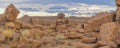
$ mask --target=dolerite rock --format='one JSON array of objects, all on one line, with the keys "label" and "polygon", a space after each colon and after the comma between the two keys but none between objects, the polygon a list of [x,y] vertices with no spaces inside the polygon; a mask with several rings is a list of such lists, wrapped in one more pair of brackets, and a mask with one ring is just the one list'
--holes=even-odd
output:
[{"label": "dolerite rock", "polygon": [[85,37],[84,35],[76,33],[68,33],[64,35],[66,36],[65,37],[68,39],[81,39]]},{"label": "dolerite rock", "polygon": [[119,23],[120,23],[120,0],[116,0],[117,9],[116,12],[116,22]]},{"label": "dolerite rock", "polygon": [[75,47],[77,48],[98,48],[96,44],[80,44]]},{"label": "dolerite rock", "polygon": [[112,47],[113,48],[117,48],[117,44],[115,42],[111,41],[98,41],[97,45],[99,46],[97,47],[103,47],[108,45]]},{"label": "dolerite rock", "polygon": [[67,26],[65,25],[58,25],[57,27],[56,25],[56,30],[61,32],[65,32],[67,30]]},{"label": "dolerite rock", "polygon": [[113,22],[108,22],[110,23],[106,23],[101,26],[100,31],[100,41],[98,41],[98,45],[99,44],[98,46],[102,46],[108,45],[112,47],[113,48],[117,48],[117,44],[118,36],[118,27],[117,23]]},{"label": "dolerite rock", "polygon": [[68,24],[68,19],[65,18],[65,14],[61,13],[60,12],[57,16],[56,24],[59,25],[64,24]]},{"label": "dolerite rock", "polygon": [[7,23],[6,17],[5,19],[5,15],[1,14],[0,15],[0,25],[3,25],[6,21]]},{"label": "dolerite rock", "polygon": [[93,31],[99,31],[100,30],[100,26],[105,23],[110,22],[112,22],[114,19],[113,18],[115,14],[113,13],[106,12],[102,12],[97,14],[96,15],[96,16],[91,18],[86,21],[84,25],[84,30],[85,28],[86,32]]},{"label": "dolerite rock", "polygon": [[116,14],[116,22],[119,23],[120,23],[120,7],[117,7]]},{"label": "dolerite rock", "polygon": [[20,12],[13,4],[10,4],[6,9],[4,13],[4,14],[9,21],[15,21],[17,17]]},{"label": "dolerite rock", "polygon": [[68,19],[65,18],[65,14],[61,13],[57,15],[56,24],[56,31],[60,31],[61,32],[62,31],[63,32],[68,29],[67,26],[69,22]]},{"label": "dolerite rock", "polygon": [[118,28],[117,24],[113,22],[108,22],[110,23],[106,23],[101,26],[100,31],[100,40],[103,41],[107,41],[105,42],[111,41],[116,42],[117,39],[118,41],[118,29],[116,28]]},{"label": "dolerite rock", "polygon": [[56,25],[60,25],[67,24],[69,23],[68,19],[57,19],[56,21]]},{"label": "dolerite rock", "polygon": [[86,44],[92,43],[96,43],[97,41],[98,40],[94,37],[89,37],[91,38],[86,37],[84,38],[82,38],[81,41],[83,43],[88,43]]},{"label": "dolerite rock", "polygon": [[86,32],[85,31],[82,24],[80,24],[76,26],[77,27],[73,29],[75,29],[80,33]]},{"label": "dolerite rock", "polygon": [[108,45],[106,46],[98,47],[101,48],[112,48],[112,47]]},{"label": "dolerite rock", "polygon": [[120,6],[120,0],[116,0],[116,5],[119,6]]}]

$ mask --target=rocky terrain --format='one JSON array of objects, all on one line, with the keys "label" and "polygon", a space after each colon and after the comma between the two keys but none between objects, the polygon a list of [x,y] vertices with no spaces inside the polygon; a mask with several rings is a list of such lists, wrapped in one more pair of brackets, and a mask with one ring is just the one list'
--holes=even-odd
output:
[{"label": "rocky terrain", "polygon": [[17,17],[20,12],[13,4],[10,4],[6,9],[4,13],[5,14],[0,14],[0,48],[119,48],[120,46],[120,26],[120,0],[116,0],[117,9],[116,12],[102,12],[97,14],[93,17],[87,17],[89,18],[81,17],[65,17],[65,14],[61,13],[54,17],[32,17],[25,15],[24,17],[17,19]]}]

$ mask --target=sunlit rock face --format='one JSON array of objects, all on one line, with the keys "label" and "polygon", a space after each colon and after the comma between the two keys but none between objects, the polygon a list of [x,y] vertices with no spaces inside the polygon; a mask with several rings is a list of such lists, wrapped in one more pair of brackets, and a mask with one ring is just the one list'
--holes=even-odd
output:
[{"label": "sunlit rock face", "polygon": [[100,26],[105,23],[110,22],[112,22],[114,19],[113,18],[115,14],[113,13],[106,12],[103,12],[96,14],[95,17],[93,17],[89,19],[85,22],[84,27],[86,31],[100,31]]},{"label": "sunlit rock face", "polygon": [[10,4],[6,9],[4,13],[4,14],[7,18],[7,19],[11,21],[15,21],[17,17],[20,12],[13,4]]},{"label": "sunlit rock face", "polygon": [[116,0],[117,9],[116,12],[116,20],[119,24],[120,22],[120,0]]},{"label": "sunlit rock face", "polygon": [[[118,25],[120,24],[116,23],[116,20],[114,19],[118,18],[119,20],[119,10],[116,11],[118,11],[115,15],[115,12],[104,12],[96,14],[94,17],[91,17],[86,19],[84,18],[80,19],[81,17],[74,17],[68,18],[70,17],[65,17],[65,15],[64,13],[60,13],[54,17],[43,17],[35,16],[31,17],[26,15],[26,16],[20,19],[18,19],[16,18],[19,13],[20,13],[18,9],[12,4],[10,4],[6,9],[5,13],[4,14],[0,14],[0,46],[1,44],[0,48],[30,48],[28,47],[37,48],[70,48],[117,48],[120,43],[119,38]],[[115,16],[116,14],[117,16],[117,17]],[[73,19],[75,20],[72,20]]]},{"label": "sunlit rock face", "polygon": [[116,5],[119,6],[120,6],[120,0],[116,0]]}]

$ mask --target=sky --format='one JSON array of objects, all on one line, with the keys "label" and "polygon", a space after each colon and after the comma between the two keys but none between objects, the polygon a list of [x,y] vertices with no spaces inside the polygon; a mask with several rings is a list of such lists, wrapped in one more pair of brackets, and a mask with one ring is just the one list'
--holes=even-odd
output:
[{"label": "sky", "polygon": [[13,4],[21,11],[20,17],[21,16],[25,14],[28,14],[34,16],[41,16],[39,15],[43,16],[41,15],[45,16],[50,15],[55,15],[59,12],[49,13],[45,11],[48,10],[46,11],[51,10],[49,8],[56,6],[54,7],[58,6],[56,7],[60,6],[59,9],[60,7],[63,8],[61,6],[68,8],[73,8],[74,7],[78,8],[81,7],[76,5],[81,4],[83,7],[84,5],[91,6],[98,5],[98,8],[100,6],[115,7],[115,0],[0,0],[0,13],[3,13],[5,8],[9,5],[8,4],[12,3]]}]

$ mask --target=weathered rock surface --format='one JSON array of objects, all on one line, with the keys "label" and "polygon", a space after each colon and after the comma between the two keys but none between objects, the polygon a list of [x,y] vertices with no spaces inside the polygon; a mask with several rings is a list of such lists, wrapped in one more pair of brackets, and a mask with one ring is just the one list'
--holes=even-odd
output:
[{"label": "weathered rock surface", "polygon": [[82,44],[76,47],[77,48],[98,48],[96,44]]},{"label": "weathered rock surface", "polygon": [[84,38],[84,35],[75,33],[67,33],[69,34],[65,34],[66,38],[71,39],[79,39]]},{"label": "weathered rock surface", "polygon": [[118,40],[118,28],[117,30],[118,27],[116,23],[114,22],[108,22],[110,23],[106,23],[101,26],[100,31],[100,35],[101,39],[100,37],[101,41],[114,41]]},{"label": "weathered rock surface", "polygon": [[120,0],[116,0],[116,5],[119,6],[120,6]]},{"label": "weathered rock surface", "polygon": [[65,14],[61,13],[57,15],[56,26],[56,31],[64,32],[64,31],[68,29],[67,26],[68,22],[69,23],[68,19],[65,18]]},{"label": "weathered rock surface", "polygon": [[97,41],[98,40],[94,37],[90,37],[90,38],[85,37],[81,39],[81,42],[89,44],[89,43],[93,44],[91,43],[96,43]]},{"label": "weathered rock surface", "polygon": [[104,46],[109,45],[114,48],[117,48],[117,43],[116,42],[118,39],[118,27],[117,23],[113,22],[108,22],[110,23],[106,23],[101,26],[100,31],[100,41],[102,42],[98,42],[99,46]]},{"label": "weathered rock surface", "polygon": [[85,22],[84,27],[87,32],[90,31],[99,31],[100,30],[100,26],[105,23],[110,22],[114,21],[113,20],[113,18],[115,14],[114,13],[102,12],[97,14],[96,13],[95,17],[93,17],[87,20],[89,21],[86,21],[86,24]]},{"label": "weathered rock surface", "polygon": [[104,46],[102,47],[98,47],[101,48],[113,48],[109,46]]},{"label": "weathered rock surface", "polygon": [[116,14],[116,22],[119,23],[120,23],[120,7],[117,7]]},{"label": "weathered rock surface", "polygon": [[17,17],[20,12],[13,4],[10,4],[6,9],[4,14],[8,20],[13,21],[15,21]]},{"label": "weathered rock surface", "polygon": [[[120,43],[119,35],[118,35],[120,31],[119,29],[120,24],[115,22],[118,22],[119,20],[119,6],[116,13],[112,13],[106,12],[98,13],[95,17],[91,17],[86,19],[83,18],[83,16],[81,20],[79,17],[75,17],[69,18],[70,17],[65,17],[65,14],[61,13],[59,14],[55,17],[30,17],[25,15],[25,17],[18,19],[17,20],[17,16],[20,12],[17,9],[13,4],[10,4],[7,8],[4,14],[0,14],[0,47],[3,48],[118,48]],[[117,4],[119,5],[119,3],[115,3]]]}]

